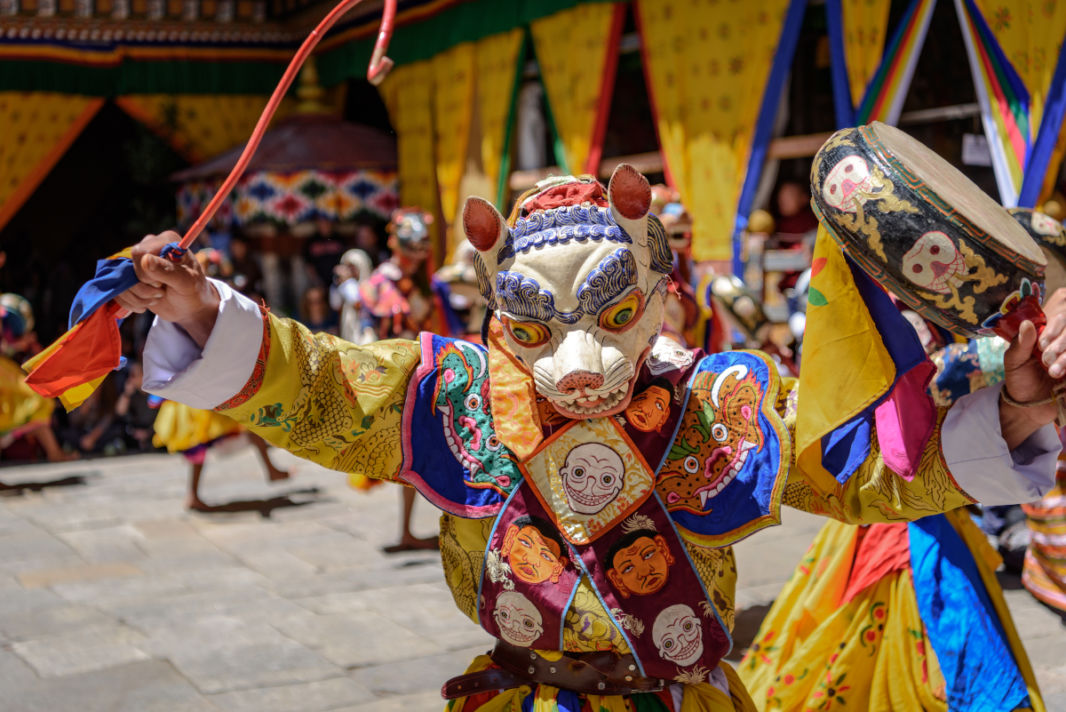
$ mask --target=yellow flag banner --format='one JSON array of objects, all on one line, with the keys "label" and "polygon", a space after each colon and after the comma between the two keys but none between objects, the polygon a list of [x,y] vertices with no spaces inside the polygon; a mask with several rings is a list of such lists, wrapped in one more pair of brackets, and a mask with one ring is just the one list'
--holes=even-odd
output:
[{"label": "yellow flag banner", "polygon": [[547,95],[553,123],[563,148],[564,170],[571,173],[596,173],[602,153],[602,145],[615,77],[625,5],[620,3],[590,3],[580,5],[533,22],[531,28],[536,56]]},{"label": "yellow flag banner", "polygon": [[[194,95],[148,94],[122,96],[115,100],[117,105],[133,118],[144,125],[165,141],[177,152],[193,164],[213,157],[245,142],[256,124],[269,97],[265,95]],[[292,104],[286,101],[279,110],[275,120],[291,112]]]},{"label": "yellow flag banner", "polygon": [[853,107],[858,108],[865,94],[867,87],[881,63],[883,54],[889,19],[890,0],[841,0],[844,48],[845,52],[848,77]]},{"label": "yellow flag banner", "polygon": [[485,38],[476,42],[476,85],[481,167],[495,193],[487,199],[500,203],[505,192],[499,189],[504,163],[504,158],[508,151],[509,123],[517,84],[519,55],[522,49],[523,33],[521,29],[516,29]]},{"label": "yellow flag banner", "polygon": [[0,97],[0,162],[0,229],[8,222],[36,189],[94,116],[103,104],[103,99],[83,96],[40,92],[1,92]]},{"label": "yellow flag banner", "polygon": [[[434,215],[438,213],[438,200],[437,176],[434,160],[433,96],[434,90],[434,72],[429,60],[396,67],[380,87],[397,139],[400,205],[418,207]],[[433,237],[437,265],[443,252],[440,242],[439,225],[433,224],[428,227]]]},{"label": "yellow flag banner", "polygon": [[841,249],[825,229],[820,227],[815,245],[800,377],[801,386],[797,406],[796,439],[799,466],[826,491],[831,491],[837,483],[834,477],[822,464],[822,438],[869,407],[892,387],[896,374],[896,367],[857,287]]},{"label": "yellow flag banner", "polygon": [[976,4],[1004,54],[1018,74],[1029,94],[1030,125],[1034,137],[1042,121],[1046,100],[1066,33],[1066,3],[1041,0],[976,0]]},{"label": "yellow flag banner", "polygon": [[464,43],[435,56],[431,61],[435,83],[433,104],[435,136],[434,151],[437,181],[440,193],[440,207],[444,220],[447,242],[444,255],[452,255],[461,238],[452,227],[456,219],[461,200],[460,186],[466,167],[474,108],[475,70],[475,43]]},{"label": "yellow flag banner", "polygon": [[696,260],[730,260],[739,194],[743,185],[757,118],[789,5],[788,0],[722,4],[692,3],[685,0],[638,0],[635,5],[642,42],[645,70],[668,180],[677,188],[693,219],[692,248]]}]

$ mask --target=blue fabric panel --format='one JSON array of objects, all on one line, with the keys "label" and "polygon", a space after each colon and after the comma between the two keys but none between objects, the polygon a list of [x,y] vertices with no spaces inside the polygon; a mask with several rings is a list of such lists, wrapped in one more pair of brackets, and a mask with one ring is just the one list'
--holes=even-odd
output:
[{"label": "blue fabric panel", "polygon": [[[432,335],[432,369],[420,376],[413,404],[409,401],[405,407],[410,416],[409,429],[405,434],[409,472],[416,473],[421,482],[414,485],[437,506],[458,516],[481,517],[495,513],[521,478],[514,456],[495,438],[488,395],[487,349],[481,345]],[[438,391],[438,382],[444,381]]]},{"label": "blue fabric panel", "polygon": [[[771,377],[767,364],[755,355],[735,350],[706,356],[693,372],[693,378],[701,372],[721,373],[728,367],[739,365],[747,366],[755,376],[760,388],[760,399],[756,424],[764,439],[761,449],[750,452],[745,463],[734,479],[707,503],[708,511],[698,514],[680,509],[671,511],[670,516],[680,526],[690,531],[707,536],[722,536],[770,513],[773,492],[781,467],[781,443],[777,432],[763,411],[766,389]],[[731,423],[728,427],[732,429],[742,426]],[[689,402],[687,408],[700,407]],[[674,439],[684,437],[684,433],[679,433]],[[730,413],[719,417],[728,418]]]},{"label": "blue fabric panel", "polygon": [[1039,197],[1048,170],[1051,157],[1056,147],[1066,113],[1066,43],[1063,42],[1049,89],[1040,126],[1033,146],[1028,157],[1018,204],[1023,207],[1034,207]]},{"label": "blue fabric panel", "polygon": [[870,451],[872,424],[872,413],[865,412],[822,438],[822,465],[841,483],[846,482],[866,459]]},{"label": "blue fabric panel", "polygon": [[[924,362],[927,358],[917,334],[900,312],[887,293],[852,261],[846,257],[855,283],[896,369],[895,383],[910,370]],[[822,438],[822,465],[841,483],[846,482],[865,459],[870,451],[870,438],[873,432],[872,423],[874,409],[892,393],[890,388],[879,399],[850,421]]]},{"label": "blue fabric panel", "polygon": [[1014,659],[1009,643],[981,578],[973,557],[962,539],[944,515],[936,515],[910,523],[909,528],[912,572],[919,611],[946,682],[947,706],[954,712],[1000,712],[1030,706],[1026,685]]},{"label": "blue fabric panel", "polygon": [[830,64],[835,118],[838,129],[852,127],[855,119],[847,67],[843,33],[843,14],[841,0],[826,0],[825,5],[830,53]]},{"label": "blue fabric panel", "polygon": [[742,251],[740,242],[762,173],[784,85],[789,75],[808,0],[792,0],[788,9],[773,61],[753,134],[751,152],[744,181],[738,202],[737,217],[733,240],[733,274],[743,275]]}]

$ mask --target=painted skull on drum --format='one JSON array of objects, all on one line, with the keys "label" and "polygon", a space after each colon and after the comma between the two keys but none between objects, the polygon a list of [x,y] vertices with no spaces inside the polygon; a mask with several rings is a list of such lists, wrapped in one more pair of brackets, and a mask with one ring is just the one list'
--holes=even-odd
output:
[{"label": "painted skull on drum", "polygon": [[874,190],[874,180],[868,164],[862,157],[853,155],[843,159],[834,166],[824,180],[822,187],[822,195],[827,204],[839,210],[850,213],[857,213],[857,206],[865,202],[866,196]]},{"label": "painted skull on drum", "polygon": [[1031,225],[1033,230],[1041,235],[1052,237],[1059,236],[1062,231],[1062,224],[1057,221],[1053,218],[1039,211],[1033,211],[1031,215]]},{"label": "painted skull on drum", "polygon": [[606,188],[593,180],[568,177],[546,181],[520,201],[510,227],[492,205],[478,198],[467,199],[462,216],[466,236],[479,251],[475,261],[480,289],[502,324],[508,349],[531,371],[537,392],[563,417],[579,419],[611,415],[623,411],[631,399],[634,380],[661,328],[672,258],[661,222],[649,213],[651,193],[647,180],[629,165],[620,165]]},{"label": "painted skull on drum", "polygon": [[501,637],[507,642],[517,646],[528,647],[543,634],[543,620],[542,615],[527,597],[518,592],[508,591],[497,596],[495,609],[492,615],[499,629]]},{"label": "painted skull on drum", "polygon": [[690,665],[696,662],[703,653],[702,624],[691,607],[683,604],[675,604],[661,611],[654,622],[652,632],[653,641],[662,657],[682,666]]},{"label": "painted skull on drum", "polygon": [[903,257],[902,263],[903,273],[906,277],[919,286],[934,292],[946,294],[963,283],[968,270],[963,256],[955,245],[945,233],[938,231],[933,231],[924,234],[916,241]]},{"label": "painted skull on drum", "polygon": [[601,511],[615,499],[621,491],[624,483],[625,470],[622,458],[611,448],[601,443],[586,443],[575,447],[568,453],[560,474],[569,505],[573,511],[581,514],[592,515]]}]

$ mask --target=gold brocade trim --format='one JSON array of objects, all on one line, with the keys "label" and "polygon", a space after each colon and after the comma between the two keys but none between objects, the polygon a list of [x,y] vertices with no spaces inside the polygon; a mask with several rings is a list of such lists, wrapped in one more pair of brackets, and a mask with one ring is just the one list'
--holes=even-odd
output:
[{"label": "gold brocade trim", "polygon": [[541,422],[536,405],[535,386],[531,375],[506,346],[499,320],[493,319],[490,323],[488,343],[490,382],[490,396],[496,433],[501,442],[517,456],[520,462],[526,460],[539,446],[543,438]]}]

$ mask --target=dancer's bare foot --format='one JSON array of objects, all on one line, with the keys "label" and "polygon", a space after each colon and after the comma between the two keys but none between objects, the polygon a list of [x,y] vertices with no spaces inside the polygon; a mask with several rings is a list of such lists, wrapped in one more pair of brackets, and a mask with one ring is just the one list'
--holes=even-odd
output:
[{"label": "dancer's bare foot", "polygon": [[383,547],[382,552],[390,554],[410,551],[431,550],[435,550],[439,549],[439,542],[438,537],[433,537],[419,538],[412,535],[405,535],[399,543]]},{"label": "dancer's bare foot", "polygon": [[210,506],[205,503],[195,494],[189,494],[186,499],[185,505],[188,510],[201,512],[211,510]]}]

